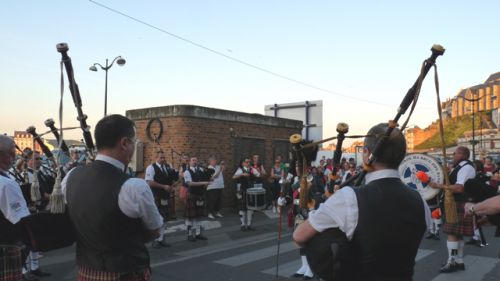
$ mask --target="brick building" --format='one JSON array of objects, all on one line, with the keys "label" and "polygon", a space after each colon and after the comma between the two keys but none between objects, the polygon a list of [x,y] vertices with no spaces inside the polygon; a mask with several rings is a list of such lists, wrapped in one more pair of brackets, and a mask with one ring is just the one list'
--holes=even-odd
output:
[{"label": "brick building", "polygon": [[[155,160],[155,153],[159,146],[154,144],[153,139],[160,134],[159,143],[167,158],[167,162],[172,163],[175,167],[179,166],[181,153],[197,157],[199,161],[207,163],[209,157],[213,155],[220,160],[225,160],[226,168],[224,173],[225,187],[223,194],[223,206],[232,206],[234,202],[234,183],[231,179],[242,157],[259,153],[261,160],[268,172],[276,156],[280,155],[287,161],[289,156],[289,135],[302,132],[302,121],[273,117],[191,105],[173,105],[169,106],[130,110],[126,111],[126,116],[135,122],[137,133],[137,139],[144,143],[143,154],[143,165],[136,170],[141,178],[146,167]],[[177,202],[177,211],[182,208],[181,202]]]}]

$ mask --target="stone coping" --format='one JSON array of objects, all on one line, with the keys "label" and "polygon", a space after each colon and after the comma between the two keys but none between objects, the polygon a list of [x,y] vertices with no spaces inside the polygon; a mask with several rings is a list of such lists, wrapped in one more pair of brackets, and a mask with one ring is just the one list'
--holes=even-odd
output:
[{"label": "stone coping", "polygon": [[171,106],[153,107],[149,108],[126,110],[126,116],[133,121],[140,120],[147,120],[153,118],[178,117],[188,117],[208,119],[245,123],[298,129],[302,129],[303,125],[302,121],[290,119],[273,117],[260,114],[253,114],[214,108],[205,107],[193,105],[169,105]]}]

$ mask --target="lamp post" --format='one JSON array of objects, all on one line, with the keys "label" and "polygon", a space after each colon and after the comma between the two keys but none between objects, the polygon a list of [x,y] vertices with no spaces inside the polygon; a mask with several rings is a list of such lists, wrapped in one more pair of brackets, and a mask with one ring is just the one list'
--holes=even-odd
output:
[{"label": "lamp post", "polygon": [[458,97],[470,102],[472,102],[472,141],[470,141],[472,148],[472,161],[476,160],[475,159],[475,145],[477,144],[475,138],[475,110],[474,112],[475,106],[475,102],[479,101],[480,100],[485,96],[483,95],[477,98],[467,98],[462,96],[458,96]]},{"label": "lamp post", "polygon": [[112,67],[115,62],[120,66],[121,66],[125,65],[126,61],[125,59],[120,56],[118,56],[114,58],[112,62],[108,66],[108,59],[106,59],[106,65],[104,66],[98,63],[95,63],[91,66],[89,68],[90,71],[96,71],[98,70],[96,66],[98,66],[103,70],[105,71],[105,90],[104,111],[104,116],[108,115],[107,114],[107,102],[108,74],[108,70]]}]

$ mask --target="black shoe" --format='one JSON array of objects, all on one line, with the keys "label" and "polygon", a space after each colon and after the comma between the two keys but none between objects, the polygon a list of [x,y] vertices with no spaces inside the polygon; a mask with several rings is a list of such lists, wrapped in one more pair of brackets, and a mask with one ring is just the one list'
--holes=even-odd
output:
[{"label": "black shoe", "polygon": [[457,271],[458,270],[465,270],[465,264],[463,263],[455,263]]},{"label": "black shoe", "polygon": [[249,226],[246,227],[246,229],[251,231],[255,231],[255,227],[254,229],[253,227],[249,225]]},{"label": "black shoe", "polygon": [[39,279],[35,276],[30,273],[30,272],[26,272],[28,273],[23,274],[23,281],[38,281]]},{"label": "black shoe", "polygon": [[464,243],[467,245],[476,245],[481,242],[479,240],[471,239],[466,242]]},{"label": "black shoe", "polygon": [[440,268],[440,273],[449,273],[456,272],[458,270],[457,266],[455,262],[449,262],[444,265],[444,266]]},{"label": "black shoe", "polygon": [[170,247],[171,245],[163,241],[159,241],[158,244],[162,247]]},{"label": "black shoe", "polygon": [[434,235],[433,239],[436,240],[440,240],[439,234],[434,234]]},{"label": "black shoe", "polygon": [[305,274],[295,273],[291,276],[294,277],[303,277],[304,275]]},{"label": "black shoe", "polygon": [[196,239],[201,240],[208,240],[208,238],[200,234],[201,235],[196,235]]},{"label": "black shoe", "polygon": [[246,226],[242,225],[240,228],[241,231],[246,231],[247,230]]},{"label": "black shoe", "polygon": [[39,277],[46,277],[51,276],[51,273],[46,272],[42,271],[39,267],[38,269],[29,271],[32,275]]},{"label": "black shoe", "polygon": [[157,249],[159,249],[163,246],[161,246],[159,241],[154,240],[152,243],[152,248]]},{"label": "black shoe", "polygon": [[188,237],[188,241],[192,242],[196,242],[196,237],[194,236],[189,235]]},{"label": "black shoe", "polygon": [[309,276],[304,275],[303,278],[303,280],[311,280],[314,278]]},{"label": "black shoe", "polygon": [[430,233],[428,233],[425,237],[425,239],[434,239],[435,235],[436,234]]}]

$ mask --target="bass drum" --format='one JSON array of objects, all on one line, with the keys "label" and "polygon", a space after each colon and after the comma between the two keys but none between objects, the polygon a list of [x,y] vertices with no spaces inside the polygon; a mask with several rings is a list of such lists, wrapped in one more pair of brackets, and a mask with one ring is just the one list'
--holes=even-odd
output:
[{"label": "bass drum", "polygon": [[433,157],[423,154],[408,154],[403,160],[399,167],[399,174],[402,181],[410,187],[418,191],[424,200],[429,201],[435,197],[441,190],[432,188],[426,183],[419,180],[416,175],[419,171],[425,172],[429,176],[430,181],[438,183],[443,183],[444,176],[441,164]]}]

